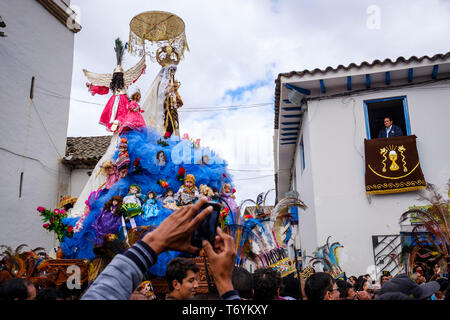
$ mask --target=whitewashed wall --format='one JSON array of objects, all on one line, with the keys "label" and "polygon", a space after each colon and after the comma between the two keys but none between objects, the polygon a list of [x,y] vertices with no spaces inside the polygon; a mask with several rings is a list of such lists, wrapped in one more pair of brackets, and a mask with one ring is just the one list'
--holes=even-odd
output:
[{"label": "whitewashed wall", "polygon": [[78,197],[81,193],[89,178],[88,172],[92,172],[92,169],[73,169],[71,173],[70,184],[70,189],[69,194],[74,197]]},{"label": "whitewashed wall", "polygon": [[[35,209],[39,206],[55,208],[59,196],[58,188],[67,186],[68,172],[58,161],[65,153],[69,106],[69,100],[48,96],[49,90],[65,97],[70,97],[72,73],[74,34],[70,31],[36,1],[22,0],[8,0],[0,2],[1,15],[7,26],[4,30],[8,37],[0,38],[0,121],[2,128],[2,134],[0,138],[0,196],[2,207],[0,218],[0,243],[14,247],[24,242],[31,247],[43,246],[49,250],[55,245],[53,235],[42,229],[42,220]],[[30,93],[31,79],[35,76],[34,105],[30,104]],[[19,181],[21,172],[24,172],[22,194],[19,199]]]},{"label": "whitewashed wall", "polygon": [[[295,153],[295,164],[297,187],[297,191],[299,192],[300,198],[308,207],[306,210],[299,210],[299,232],[300,244],[302,251],[303,264],[305,265],[308,260],[307,255],[312,255],[312,253],[318,245],[317,238],[317,221],[315,211],[314,192],[314,183],[312,175],[312,169],[315,164],[311,160],[311,156],[310,129],[310,125],[308,121],[304,121],[300,135],[303,139],[303,143],[305,151],[305,168],[302,172],[302,157],[300,147],[301,137]],[[308,118],[308,111],[304,116],[304,118]]]},{"label": "whitewashed wall", "polygon": [[[399,234],[398,218],[411,205],[425,205],[418,200],[418,192],[413,192],[366,197],[364,181],[364,140],[366,133],[363,100],[406,95],[407,99],[412,134],[417,135],[417,144],[422,168],[426,181],[437,185],[445,195],[447,191],[446,184],[450,176],[450,158],[448,120],[450,116],[450,83],[441,82],[431,86],[383,91],[344,98],[328,99],[310,102],[304,129],[307,134],[304,139],[307,161],[307,166],[301,180],[299,173],[301,169],[297,169],[298,188],[303,200],[314,210],[310,213],[316,217],[317,244],[310,228],[314,226],[313,218],[306,215],[301,219],[302,247],[310,253],[325,242],[328,236],[332,236],[331,241],[339,241],[345,248],[340,249],[341,265],[348,275],[359,275],[369,272],[374,263],[371,235]],[[300,162],[296,160],[296,165],[300,167]]]}]

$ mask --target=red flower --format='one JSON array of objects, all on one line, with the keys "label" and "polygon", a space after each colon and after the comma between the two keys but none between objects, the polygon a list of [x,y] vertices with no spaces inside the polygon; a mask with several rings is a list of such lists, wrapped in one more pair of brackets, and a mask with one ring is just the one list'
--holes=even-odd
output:
[{"label": "red flower", "polygon": [[60,212],[60,214],[65,215],[66,213],[65,209],[62,209]]},{"label": "red flower", "polygon": [[45,210],[45,208],[41,206],[40,205],[37,209],[38,212],[43,213]]},{"label": "red flower", "polygon": [[165,135],[164,133],[164,138],[169,138],[171,135],[172,134],[168,131],[166,131]]},{"label": "red flower", "polygon": [[184,167],[180,167],[178,171],[178,175],[183,176],[185,175],[185,171]]},{"label": "red flower", "polygon": [[50,224],[47,223],[43,224],[44,229],[45,228],[48,228],[50,226],[48,225]]},{"label": "red flower", "polygon": [[165,180],[159,179],[157,183],[160,185],[162,186],[160,187],[167,188],[169,186],[167,182]]},{"label": "red flower", "polygon": [[140,159],[138,158],[136,158],[133,164],[134,166],[138,166],[140,162]]},{"label": "red flower", "polygon": [[236,191],[236,189],[234,187],[232,190],[233,195]]},{"label": "red flower", "polygon": [[70,227],[69,225],[67,229],[68,233],[72,233],[73,230],[73,226],[70,225]]},{"label": "red flower", "polygon": [[59,209],[54,209],[54,211],[53,211],[56,215],[60,213]]},{"label": "red flower", "polygon": [[224,174],[222,174],[223,178],[226,178],[226,174],[222,173]]}]

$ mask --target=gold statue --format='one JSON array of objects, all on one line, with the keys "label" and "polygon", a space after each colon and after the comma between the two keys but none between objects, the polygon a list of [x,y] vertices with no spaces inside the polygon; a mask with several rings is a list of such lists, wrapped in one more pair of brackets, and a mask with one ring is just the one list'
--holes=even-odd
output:
[{"label": "gold statue", "polygon": [[178,92],[178,88],[179,88],[181,84],[179,81],[175,81],[174,77],[175,71],[173,68],[170,72],[170,83],[166,90],[166,98],[164,101],[164,110],[165,114],[164,125],[164,130],[165,132],[164,137],[168,138],[173,134],[179,136],[178,109],[184,104]]}]

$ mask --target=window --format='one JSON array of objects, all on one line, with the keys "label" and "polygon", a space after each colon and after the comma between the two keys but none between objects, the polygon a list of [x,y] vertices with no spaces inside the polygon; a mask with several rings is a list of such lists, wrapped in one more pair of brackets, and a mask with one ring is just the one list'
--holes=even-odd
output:
[{"label": "window", "polygon": [[305,168],[305,154],[304,149],[303,136],[300,141],[300,158],[301,164],[300,164],[302,169],[301,172],[303,172]]},{"label": "window", "polygon": [[392,118],[393,123],[401,128],[404,135],[409,135],[411,134],[408,110],[406,96],[400,96],[402,97],[382,98],[384,99],[368,100],[364,101],[364,107],[366,124],[367,136],[368,139],[377,138],[380,130],[384,128],[384,118],[388,116]]},{"label": "window", "polygon": [[19,198],[22,198],[22,192],[23,184],[23,180],[24,172],[22,172],[20,173],[19,188]]}]

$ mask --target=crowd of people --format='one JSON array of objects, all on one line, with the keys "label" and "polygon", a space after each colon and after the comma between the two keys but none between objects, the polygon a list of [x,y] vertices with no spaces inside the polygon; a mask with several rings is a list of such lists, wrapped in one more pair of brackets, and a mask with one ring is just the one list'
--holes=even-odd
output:
[{"label": "crowd of people", "polygon": [[[203,241],[202,248],[206,254],[214,281],[216,291],[207,296],[197,295],[199,267],[189,258],[177,257],[167,264],[166,277],[169,291],[165,297],[166,300],[206,299],[243,300],[316,300],[448,300],[448,279],[441,274],[439,266],[435,264],[432,275],[425,275],[422,266],[416,266],[411,277],[402,272],[393,277],[388,273],[383,273],[378,283],[367,274],[357,277],[351,276],[347,279],[336,280],[327,272],[314,272],[306,278],[295,274],[282,278],[279,272],[271,268],[260,268],[251,273],[247,269],[234,267],[236,255],[233,238],[218,228],[213,245],[207,240]],[[156,261],[159,254],[168,250],[174,250],[192,253],[198,253],[199,248],[192,246],[190,240],[195,228],[213,211],[210,206],[200,212],[201,207],[208,202],[202,198],[196,204],[183,207],[172,214],[160,224],[158,228],[148,233],[123,254],[118,254],[81,296],[81,300],[152,300],[156,298],[149,281],[142,282],[145,273]],[[64,290],[53,288],[38,288],[27,279],[14,278],[0,283],[0,296],[2,300],[63,300],[71,298],[71,294]]]}]

